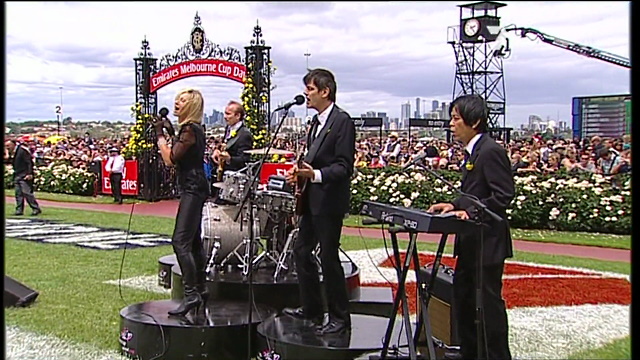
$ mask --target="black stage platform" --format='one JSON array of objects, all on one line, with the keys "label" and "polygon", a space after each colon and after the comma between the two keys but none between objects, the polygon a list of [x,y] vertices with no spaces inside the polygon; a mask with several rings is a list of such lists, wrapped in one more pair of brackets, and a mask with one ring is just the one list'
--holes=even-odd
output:
[{"label": "black stage platform", "polygon": [[120,344],[122,353],[133,359],[145,360],[154,359],[173,360],[196,359],[235,360],[247,358],[249,331],[252,337],[252,354],[256,354],[263,346],[259,344],[256,329],[257,325],[266,318],[274,316],[276,311],[258,303],[252,311],[251,327],[249,330],[249,310],[248,303],[235,301],[209,301],[205,310],[198,313],[193,311],[184,317],[172,317],[166,312],[179,306],[179,301],[171,300],[159,300],[133,304],[121,310]]},{"label": "black stage platform", "polygon": [[[342,360],[353,359],[367,353],[378,353],[382,350],[383,342],[389,319],[385,317],[357,314],[351,314],[352,323],[351,330],[336,334],[316,335],[307,322],[283,315],[268,318],[257,327],[257,332],[268,341],[269,348],[279,355],[282,360],[326,360],[331,359]],[[408,345],[406,337],[400,320],[396,320],[392,335],[392,345],[396,346],[405,351]]]},{"label": "black stage platform", "polygon": [[[283,272],[274,281],[275,265],[268,264],[254,269],[252,274],[253,296],[256,302],[275,308],[278,312],[287,307],[295,307],[300,305],[297,277],[291,272]],[[215,271],[210,281],[207,281],[207,286],[213,298],[217,299],[247,301],[249,297],[249,285],[248,278],[242,274],[242,268],[235,266],[230,266],[224,271]],[[342,265],[345,275],[348,296],[350,300],[360,299],[360,270],[354,263],[347,259],[342,259]],[[171,298],[178,300],[185,296],[181,280],[182,276],[181,270],[177,262],[171,267]],[[162,260],[166,265],[169,262],[166,258]]]},{"label": "black stage platform", "polygon": [[[328,335],[317,337],[310,328],[305,330],[295,319],[278,315],[284,307],[300,306],[297,279],[292,271],[284,271],[274,280],[275,265],[265,262],[252,271],[253,304],[251,327],[248,320],[249,285],[247,276],[242,275],[242,267],[230,266],[224,271],[215,271],[206,283],[211,295],[205,314],[202,310],[199,316],[193,312],[182,318],[169,317],[167,311],[178,306],[183,296],[180,268],[174,255],[166,255],[159,259],[158,285],[171,290],[171,299],[133,304],[121,310],[120,343],[123,352],[129,358],[142,360],[163,359],[213,359],[220,360],[248,358],[249,333],[251,337],[251,357],[272,347],[283,359],[352,359],[365,353],[381,350],[382,342],[388,323],[388,317],[393,307],[393,294],[390,288],[360,287],[360,270],[347,256],[341,256],[352,313],[352,329],[349,336]],[[394,329],[393,344],[406,347],[407,341]]]}]

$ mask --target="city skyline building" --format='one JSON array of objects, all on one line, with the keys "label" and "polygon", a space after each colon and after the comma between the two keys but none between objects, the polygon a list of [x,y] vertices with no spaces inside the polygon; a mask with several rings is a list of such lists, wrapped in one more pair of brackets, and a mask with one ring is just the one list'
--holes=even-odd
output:
[{"label": "city skyline building", "polygon": [[411,105],[410,101],[406,101],[408,102],[401,104],[401,110],[400,119],[398,123],[399,128],[400,127],[404,127],[405,121],[408,125],[408,120],[411,116]]}]

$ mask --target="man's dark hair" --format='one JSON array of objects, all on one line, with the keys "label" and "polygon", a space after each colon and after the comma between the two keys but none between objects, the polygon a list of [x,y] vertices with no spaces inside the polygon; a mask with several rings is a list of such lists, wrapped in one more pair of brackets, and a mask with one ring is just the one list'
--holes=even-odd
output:
[{"label": "man's dark hair", "polygon": [[246,113],[244,107],[240,102],[233,100],[232,100],[226,105],[234,105],[235,109],[235,113],[239,113],[240,115],[240,121],[243,121],[245,117]]},{"label": "man's dark hair", "polygon": [[485,133],[488,129],[488,119],[489,109],[484,99],[480,96],[476,94],[471,94],[469,95],[463,95],[455,99],[450,105],[449,113],[450,117],[454,108],[456,107],[465,124],[473,127],[479,119],[476,130],[480,133]]},{"label": "man's dark hair", "polygon": [[329,98],[332,102],[336,102],[336,95],[337,87],[334,76],[329,70],[323,69],[317,68],[319,69],[311,69],[303,78],[304,86],[312,83],[320,90],[329,89]]},{"label": "man's dark hair", "polygon": [[608,148],[601,148],[598,153],[599,157],[604,157],[608,155],[610,151]]}]

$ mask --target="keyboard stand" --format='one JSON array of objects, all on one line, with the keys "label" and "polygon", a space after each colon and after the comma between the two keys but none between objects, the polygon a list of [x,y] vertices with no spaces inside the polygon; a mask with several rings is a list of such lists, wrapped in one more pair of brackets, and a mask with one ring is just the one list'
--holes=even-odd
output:
[{"label": "keyboard stand", "polygon": [[[420,330],[424,323],[428,352],[428,359],[435,360],[436,356],[433,342],[431,325],[428,314],[428,307],[438,268],[439,268],[446,241],[449,234],[442,234],[434,262],[429,283],[426,289],[420,285],[425,283],[421,281],[419,255],[417,249],[417,236],[419,232],[403,227],[391,227],[389,230],[391,237],[394,254],[395,266],[398,278],[398,289],[394,298],[393,308],[386,331],[380,357],[373,355],[369,359],[393,359],[397,357],[387,357],[391,337],[398,309],[402,304],[402,313],[405,331],[408,343],[409,353],[409,360],[425,359],[425,357],[417,355],[416,347]],[[418,319],[415,336],[412,332],[410,317],[405,286],[407,274],[412,264],[416,277],[417,292],[421,315]],[[409,241],[404,262],[401,264],[397,233],[409,233]]]}]

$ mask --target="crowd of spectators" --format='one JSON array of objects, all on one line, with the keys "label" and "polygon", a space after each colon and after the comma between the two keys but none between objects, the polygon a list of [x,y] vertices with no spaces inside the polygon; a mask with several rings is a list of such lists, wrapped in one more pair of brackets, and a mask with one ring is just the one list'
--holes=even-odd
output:
[{"label": "crowd of spectators", "polygon": [[[577,172],[591,172],[606,175],[612,175],[631,172],[631,139],[629,134],[616,138],[603,138],[596,136],[581,141],[577,139],[569,140],[558,138],[544,140],[537,134],[528,139],[513,140],[506,144],[499,141],[505,147],[510,158],[514,175],[530,173],[541,173],[548,174],[558,171]],[[390,132],[385,139],[378,136],[362,137],[356,143],[355,168],[381,168],[397,166],[402,167],[418,156],[425,158],[423,164],[433,169],[459,170],[464,158],[463,147],[458,143],[432,138],[400,137],[397,132]],[[26,142],[32,153],[36,166],[45,165],[55,160],[66,162],[74,167],[100,173],[100,162],[107,159],[109,149],[116,148],[122,150],[127,140],[93,139],[88,132],[84,137],[72,139],[63,139],[54,143],[38,140],[33,140]],[[278,137],[274,143],[273,149],[289,150],[293,154],[299,154],[305,140],[288,135]],[[211,159],[215,149],[222,146],[222,136],[209,136],[207,140],[207,157],[205,166],[208,170],[209,176],[213,176],[217,164]],[[5,148],[5,164],[8,159]]]},{"label": "crowd of spectators", "polygon": [[[34,139],[21,142],[31,150],[35,166],[47,165],[53,161],[60,162],[64,162],[75,168],[95,171],[100,162],[109,158],[109,150],[113,148],[122,149],[126,144],[125,140],[97,139],[91,137],[89,133],[85,133],[84,137],[76,138],[60,138],[60,140],[45,140]],[[7,149],[5,147],[4,159],[6,164],[8,160]],[[10,140],[10,137],[5,140]]]},{"label": "crowd of spectators", "polygon": [[[598,135],[582,141],[578,139],[566,140],[561,138],[544,140],[540,135],[535,135],[526,140],[512,140],[508,144],[498,141],[505,147],[510,158],[514,175],[528,173],[552,173],[557,171],[578,172],[591,172],[606,175],[612,175],[631,172],[631,139],[628,134],[617,138],[602,138]],[[464,159],[464,149],[456,142],[451,143],[443,140],[431,139],[424,141],[413,138],[400,138],[396,132],[391,132],[384,141],[376,137],[363,139],[357,142],[356,167],[381,168],[392,166],[404,166],[418,156],[424,157],[425,165],[435,170],[439,169],[458,170]]]}]

